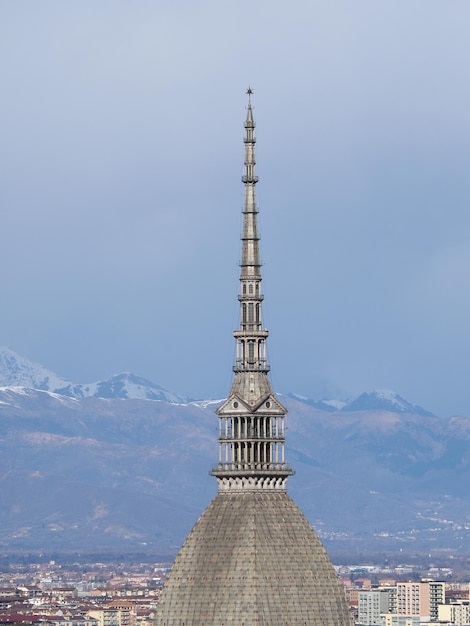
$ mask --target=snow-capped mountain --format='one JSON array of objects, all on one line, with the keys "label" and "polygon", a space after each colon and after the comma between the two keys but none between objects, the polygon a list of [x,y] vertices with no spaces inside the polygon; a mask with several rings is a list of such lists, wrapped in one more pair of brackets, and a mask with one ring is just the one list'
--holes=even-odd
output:
[{"label": "snow-capped mountain", "polygon": [[[191,402],[192,398],[171,392],[148,380],[128,372],[117,374],[103,381],[81,384],[74,383],[61,377],[45,367],[19,355],[9,348],[0,347],[0,387],[22,387],[47,391],[73,398],[113,398],[164,401],[175,404]],[[433,416],[431,412],[402,398],[397,392],[383,389],[363,393],[351,402],[333,398],[312,399],[293,393],[286,394],[291,398],[319,409],[333,413],[339,411],[349,412],[373,410],[381,410],[425,416]]]},{"label": "snow-capped mountain", "polygon": [[129,372],[125,372],[113,376],[103,381],[87,384],[69,384],[62,388],[54,390],[57,393],[73,397],[119,398],[126,399],[157,400],[178,404],[190,401],[188,397],[175,394],[146,379],[137,376]]},{"label": "snow-capped mountain", "polygon": [[115,375],[103,381],[81,384],[77,384],[63,378],[41,365],[19,355],[9,348],[0,346],[0,387],[22,387],[47,391],[73,398],[84,398],[88,397],[157,400],[173,403],[181,403],[188,402],[190,398],[170,392],[150,381],[128,372]]},{"label": "snow-capped mountain", "polygon": [[341,408],[342,411],[346,411],[383,410],[399,413],[406,413],[418,415],[425,417],[430,417],[434,416],[431,412],[417,405],[411,403],[395,392],[387,389],[380,389],[369,392],[365,392],[348,404]]},{"label": "snow-capped mountain", "polygon": [[371,411],[387,411],[399,413],[404,413],[426,417],[434,416],[434,414],[418,405],[413,404],[402,397],[397,393],[391,390],[385,389],[380,389],[369,392],[365,392],[353,400],[348,402],[338,399],[313,399],[290,393],[286,396],[323,411],[331,412],[344,411],[342,412]]},{"label": "snow-capped mountain", "polygon": [[9,348],[5,347],[0,347],[0,386],[11,386],[22,387],[53,391],[71,384],[70,382],[44,367],[19,355]]}]

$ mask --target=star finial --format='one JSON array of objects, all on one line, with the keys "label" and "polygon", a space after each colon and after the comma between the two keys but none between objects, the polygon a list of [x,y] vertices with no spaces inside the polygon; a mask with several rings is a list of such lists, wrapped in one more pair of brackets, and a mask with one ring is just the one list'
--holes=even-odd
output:
[{"label": "star finial", "polygon": [[249,97],[249,101],[251,100],[251,96],[253,93],[253,89],[252,91],[251,87],[248,87],[247,91],[245,92],[247,93]]}]

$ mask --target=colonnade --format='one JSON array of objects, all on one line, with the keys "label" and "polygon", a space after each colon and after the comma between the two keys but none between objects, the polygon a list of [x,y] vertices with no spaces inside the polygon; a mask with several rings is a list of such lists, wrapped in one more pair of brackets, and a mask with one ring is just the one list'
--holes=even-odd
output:
[{"label": "colonnade", "polygon": [[284,416],[250,416],[244,415],[222,417],[219,421],[219,465],[227,470],[234,469],[282,469],[284,465]]}]

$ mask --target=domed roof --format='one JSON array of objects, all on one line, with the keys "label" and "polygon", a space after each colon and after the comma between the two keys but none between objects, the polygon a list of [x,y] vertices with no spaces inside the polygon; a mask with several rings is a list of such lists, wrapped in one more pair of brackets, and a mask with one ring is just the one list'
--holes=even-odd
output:
[{"label": "domed roof", "polygon": [[157,608],[157,626],[351,626],[352,622],[343,590],[328,555],[303,514],[285,490],[255,490],[220,491],[202,515],[188,536],[175,561]]}]

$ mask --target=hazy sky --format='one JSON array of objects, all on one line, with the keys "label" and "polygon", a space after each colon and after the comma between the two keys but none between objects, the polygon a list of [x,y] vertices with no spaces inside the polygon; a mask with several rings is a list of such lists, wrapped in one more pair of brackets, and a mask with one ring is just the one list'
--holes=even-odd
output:
[{"label": "hazy sky", "polygon": [[0,162],[1,242],[0,343],[76,382],[91,382],[129,370],[171,390],[197,397],[223,397],[229,390],[234,349],[233,331],[238,325],[238,269],[242,199],[243,126],[247,85],[252,85],[257,132],[258,197],[265,300],[264,321],[270,330],[269,349],[273,383],[277,391],[312,395],[328,384],[352,395],[384,386],[439,414],[470,414],[470,36],[469,0],[352,0],[320,2],[312,0],[171,0],[5,0],[0,4],[1,134]]}]

